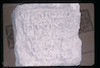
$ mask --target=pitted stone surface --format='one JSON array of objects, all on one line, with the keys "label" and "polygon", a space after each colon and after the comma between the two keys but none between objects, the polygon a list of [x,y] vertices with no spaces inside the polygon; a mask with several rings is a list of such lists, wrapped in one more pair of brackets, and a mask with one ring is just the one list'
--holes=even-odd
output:
[{"label": "pitted stone surface", "polygon": [[79,30],[80,26],[80,7],[78,3],[70,3],[68,4],[28,4],[18,5],[15,9],[12,14],[12,20],[14,35],[15,46],[14,50],[16,59],[16,63],[15,61],[16,66],[72,66],[79,65],[81,61],[81,47],[82,43],[78,35]]}]

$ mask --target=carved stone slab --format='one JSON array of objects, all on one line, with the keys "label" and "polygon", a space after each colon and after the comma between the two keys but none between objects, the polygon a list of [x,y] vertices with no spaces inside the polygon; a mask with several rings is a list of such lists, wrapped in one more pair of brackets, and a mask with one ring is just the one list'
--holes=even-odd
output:
[{"label": "carved stone slab", "polygon": [[80,26],[80,15],[81,17],[80,11],[80,7],[78,3],[68,3],[66,4],[28,4],[18,5],[15,9],[12,14],[12,20],[14,35],[15,46],[14,50],[16,59],[16,66],[72,66],[79,65],[81,61],[81,47],[82,43],[78,35]]}]

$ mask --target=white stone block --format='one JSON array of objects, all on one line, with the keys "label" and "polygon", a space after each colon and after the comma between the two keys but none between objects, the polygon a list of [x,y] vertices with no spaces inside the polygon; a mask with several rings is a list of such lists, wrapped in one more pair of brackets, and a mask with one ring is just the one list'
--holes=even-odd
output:
[{"label": "white stone block", "polygon": [[51,3],[49,4],[28,4],[18,5],[13,12],[11,16],[12,16],[12,21],[14,34],[14,38],[15,46],[14,51],[16,60],[15,62],[16,66],[75,66],[80,65],[81,59],[82,58],[81,53],[81,47],[82,43],[78,35],[80,26],[80,19],[81,15],[80,10],[80,5],[77,3],[61,3],[53,4],[55,3]]}]

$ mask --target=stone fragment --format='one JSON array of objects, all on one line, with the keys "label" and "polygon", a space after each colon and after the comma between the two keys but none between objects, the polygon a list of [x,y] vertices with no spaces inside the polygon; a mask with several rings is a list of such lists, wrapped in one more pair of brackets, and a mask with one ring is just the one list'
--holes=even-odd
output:
[{"label": "stone fragment", "polygon": [[52,3],[50,4],[28,4],[18,5],[14,10],[11,16],[12,16],[12,20],[14,35],[14,40],[15,44],[14,51],[16,60],[15,62],[16,66],[75,66],[80,65],[81,59],[82,58],[81,53],[81,47],[82,43],[78,35],[80,27],[80,7],[78,3],[64,3],[56,4]]}]

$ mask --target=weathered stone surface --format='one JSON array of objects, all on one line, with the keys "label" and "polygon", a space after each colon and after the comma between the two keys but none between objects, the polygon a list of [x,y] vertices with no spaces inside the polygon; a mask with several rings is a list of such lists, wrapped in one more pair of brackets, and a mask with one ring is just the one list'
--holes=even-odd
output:
[{"label": "weathered stone surface", "polygon": [[80,26],[80,7],[78,3],[69,3],[65,4],[28,4],[18,5],[15,9],[12,14],[12,20],[14,35],[15,46],[14,51],[16,59],[16,66],[70,66],[79,65],[82,57],[81,56],[81,47],[82,43],[78,35],[79,30]]}]

